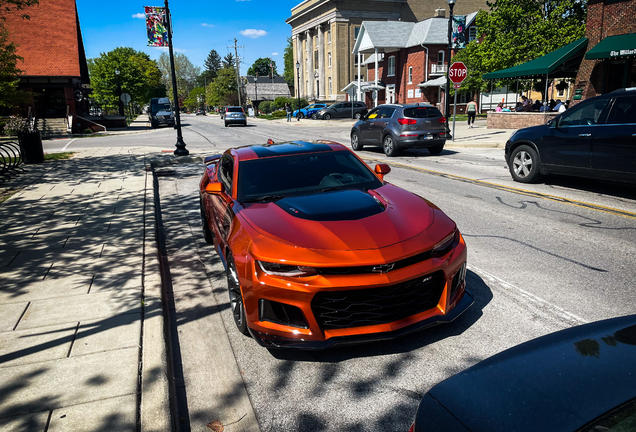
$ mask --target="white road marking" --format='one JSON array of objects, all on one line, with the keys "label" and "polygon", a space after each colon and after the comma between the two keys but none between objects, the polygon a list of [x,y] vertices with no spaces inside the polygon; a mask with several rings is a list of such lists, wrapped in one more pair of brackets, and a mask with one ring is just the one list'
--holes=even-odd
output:
[{"label": "white road marking", "polygon": [[69,145],[72,143],[77,139],[73,139],[67,143],[61,150],[62,152],[67,150],[66,149],[70,146]]},{"label": "white road marking", "polygon": [[562,308],[552,303],[507,282],[500,278],[469,264],[466,268],[478,274],[482,277],[488,279],[492,282],[495,282],[504,289],[510,292],[520,295],[527,300],[539,307],[550,309],[554,313],[564,319],[572,322],[577,325],[589,323],[589,321],[569,312]]}]

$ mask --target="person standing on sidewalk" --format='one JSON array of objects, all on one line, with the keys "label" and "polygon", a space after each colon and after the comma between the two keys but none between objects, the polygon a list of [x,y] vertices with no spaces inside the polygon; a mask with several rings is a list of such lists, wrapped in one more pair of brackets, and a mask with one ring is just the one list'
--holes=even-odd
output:
[{"label": "person standing on sidewalk", "polygon": [[292,109],[289,103],[286,103],[285,106],[287,118],[287,122],[291,122],[292,114]]},{"label": "person standing on sidewalk", "polygon": [[467,105],[468,124],[468,128],[473,128],[474,126],[474,122],[476,117],[477,109],[477,105],[473,97],[470,102]]}]

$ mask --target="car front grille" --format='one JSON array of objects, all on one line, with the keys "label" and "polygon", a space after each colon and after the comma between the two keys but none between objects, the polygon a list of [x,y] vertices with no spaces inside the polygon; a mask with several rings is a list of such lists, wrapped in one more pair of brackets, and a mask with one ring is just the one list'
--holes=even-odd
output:
[{"label": "car front grille", "polygon": [[321,292],[315,295],[311,304],[314,315],[318,323],[323,330],[348,328],[390,323],[433,308],[438,304],[445,284],[445,277],[441,270],[409,281],[385,287],[377,288],[340,291]]}]

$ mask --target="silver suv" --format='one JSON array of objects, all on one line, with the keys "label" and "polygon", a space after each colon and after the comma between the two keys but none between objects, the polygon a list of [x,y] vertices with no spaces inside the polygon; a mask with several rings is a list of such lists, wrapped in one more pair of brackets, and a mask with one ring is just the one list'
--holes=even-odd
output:
[{"label": "silver suv", "polygon": [[247,126],[246,116],[244,111],[242,107],[238,106],[230,106],[226,108],[224,115],[224,124],[226,128],[231,124],[240,124],[244,126]]},{"label": "silver suv", "polygon": [[432,155],[437,155],[442,152],[446,139],[446,120],[439,110],[435,106],[425,103],[416,104],[389,104],[381,105],[373,109],[362,119],[355,124],[351,131],[351,145],[354,151],[361,151],[365,145],[382,146],[385,154],[390,157],[397,155],[401,149],[410,148],[427,148]]}]

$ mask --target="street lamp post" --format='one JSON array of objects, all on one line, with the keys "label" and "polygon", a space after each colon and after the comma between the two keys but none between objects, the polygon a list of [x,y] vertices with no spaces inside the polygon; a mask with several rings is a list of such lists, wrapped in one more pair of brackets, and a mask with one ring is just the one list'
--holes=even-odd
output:
[{"label": "street lamp post", "polygon": [[254,78],[255,84],[255,99],[254,101],[255,115],[258,116],[258,112],[257,101],[258,97],[257,88],[257,80],[258,76],[257,74]]},{"label": "street lamp post", "polygon": [[299,74],[300,63],[297,61],[295,65],[297,73],[297,90],[298,112],[300,115],[300,108],[301,110],[300,103],[300,72]]},{"label": "street lamp post", "polygon": [[445,110],[446,124],[447,134],[450,130],[449,125],[450,97],[450,78],[449,73],[451,57],[452,43],[453,14],[453,10],[456,0],[447,0],[449,7],[450,11],[448,25],[448,38],[447,61],[447,72],[445,92]]}]

